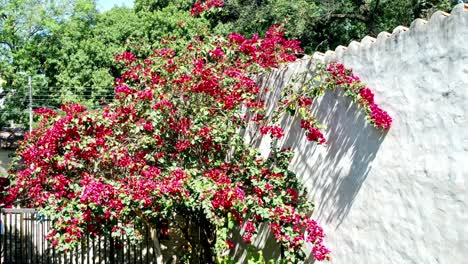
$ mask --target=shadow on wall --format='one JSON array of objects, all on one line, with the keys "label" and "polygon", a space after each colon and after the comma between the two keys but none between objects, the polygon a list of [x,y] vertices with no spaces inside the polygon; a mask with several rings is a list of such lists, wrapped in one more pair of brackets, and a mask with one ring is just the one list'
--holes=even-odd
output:
[{"label": "shadow on wall", "polygon": [[[257,237],[253,243],[254,248],[251,248],[253,254],[259,253],[256,251],[261,251],[264,257],[267,261],[272,260],[276,261],[280,259],[281,255],[280,246],[276,241],[273,234],[267,225],[263,224],[259,226],[258,231]],[[230,255],[234,257],[234,260],[238,263],[247,263],[247,258],[249,254],[249,244],[245,243],[242,237],[243,233],[241,229],[238,229],[233,232],[232,240],[236,241],[236,246],[231,250]]]},{"label": "shadow on wall", "polygon": [[[259,76],[257,83],[262,89],[259,98],[264,101],[264,104],[266,108],[266,118],[271,116],[274,108],[277,107],[278,103],[281,98],[283,90],[287,85],[290,85],[295,82],[300,83],[300,80],[303,80],[305,76],[301,76],[306,70],[310,76],[315,76],[313,61],[311,60],[305,60],[303,61],[299,61],[286,68],[275,70],[271,73]],[[251,146],[257,148],[261,148],[261,143],[265,138],[260,135],[259,131],[259,126],[253,122],[249,122],[248,127],[246,130],[241,131],[240,135],[245,138],[253,139],[250,143]],[[248,113],[247,117],[252,120],[252,115]],[[283,129],[285,127],[283,123],[282,125]]]},{"label": "shadow on wall", "polygon": [[349,98],[345,96],[343,91],[342,90],[329,91],[314,105],[314,113],[320,124],[326,125],[325,129],[327,144],[322,146],[311,143],[306,143],[305,132],[300,127],[299,119],[290,120],[291,126],[284,141],[283,147],[292,147],[296,152],[291,169],[299,176],[307,189],[311,200],[317,203],[314,215],[320,223],[338,228],[348,214],[357,195],[372,168],[372,163],[385,136],[385,132],[376,129],[366,121],[364,112]]}]

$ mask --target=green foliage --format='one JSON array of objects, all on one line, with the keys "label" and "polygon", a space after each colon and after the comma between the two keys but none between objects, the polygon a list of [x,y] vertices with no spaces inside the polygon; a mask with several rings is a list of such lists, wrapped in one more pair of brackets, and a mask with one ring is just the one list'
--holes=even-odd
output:
[{"label": "green foliage", "polygon": [[[94,1],[83,0],[75,1],[56,1],[6,0],[1,3],[2,9],[0,16],[0,74],[6,81],[3,96],[6,97],[0,112],[0,125],[7,125],[12,121],[17,124],[25,122],[25,105],[30,104],[27,100],[27,76],[32,76],[34,86],[33,93],[42,95],[54,93],[53,87],[49,87],[57,77],[46,70],[52,66],[61,48],[61,37],[57,32],[64,32],[65,22],[78,20],[82,22],[83,26],[77,28],[74,32],[86,32],[87,21],[92,20],[95,8]],[[37,103],[46,103],[41,99]],[[54,97],[52,104],[57,101]]]},{"label": "green foliage", "polygon": [[170,5],[175,6],[181,10],[189,10],[192,5],[194,1],[190,0],[135,0],[134,6],[135,12],[139,13],[140,12],[152,12],[159,11]]},{"label": "green foliage", "polygon": [[165,39],[173,37],[182,41],[179,46],[172,48],[178,50],[185,47],[185,43],[191,40],[196,36],[204,36],[209,34],[209,24],[207,20],[203,18],[195,18],[190,16],[189,8],[181,9],[181,2],[176,1],[168,5],[160,10],[156,10],[153,12],[142,11],[137,13],[138,17],[144,21],[144,31],[147,38],[147,43],[151,43],[150,48],[153,49],[161,46],[160,42]]},{"label": "green foliage", "polygon": [[228,31],[238,32],[250,36],[254,34],[263,35],[268,28],[275,24],[284,24],[287,30],[286,33],[287,37],[298,39],[307,44],[308,40],[305,36],[309,35],[310,27],[320,19],[320,6],[313,1],[307,0],[288,1],[286,0],[260,1],[233,0],[235,1],[225,1],[225,6],[219,14],[211,15],[210,19],[215,31],[222,34]]},{"label": "green foliage", "polygon": [[311,53],[315,51],[323,51],[334,48],[339,45],[344,45],[353,40],[361,40],[366,34],[375,36],[382,31],[390,31],[400,24],[408,26],[415,18],[427,18],[434,12],[438,10],[449,11],[455,2],[448,0],[396,0],[392,1],[378,0],[345,0],[335,1],[301,0],[292,1],[284,0],[265,0],[261,1],[227,0],[221,13],[209,17],[214,28],[219,32],[233,31],[249,35],[254,34],[262,35],[272,24],[281,23],[286,26],[286,36],[300,40],[306,53]]},{"label": "green foliage", "polygon": [[50,65],[46,69],[47,75],[55,77],[48,85],[60,87],[55,91],[62,102],[68,100],[81,102],[91,106],[99,105],[101,98],[112,98],[113,88],[113,82],[120,69],[114,65],[113,58],[116,53],[121,52],[127,48],[128,39],[141,38],[142,34],[138,29],[143,25],[133,12],[125,8],[115,8],[103,14],[96,14],[92,20],[71,19],[55,34],[60,37],[57,44],[61,48],[53,58]]},{"label": "green foliage", "polygon": [[[190,3],[186,1],[168,1],[165,5],[161,1],[158,9],[142,8],[139,13],[127,8],[114,8],[102,14],[97,12],[95,1],[91,0],[69,1],[26,1],[13,0],[4,2],[0,27],[0,43],[0,76],[6,80],[3,94],[6,98],[6,103],[0,111],[0,126],[5,126],[12,122],[18,124],[27,124],[27,79],[25,75],[33,75],[33,108],[46,107],[58,108],[64,102],[78,102],[92,108],[100,107],[103,101],[107,101],[113,97],[113,84],[116,77],[120,76],[122,68],[114,63],[114,55],[126,50],[132,51],[141,56],[148,56],[153,49],[159,47],[161,41],[172,36],[187,40],[191,39],[196,35],[207,33],[209,26],[207,19],[191,17],[189,11]],[[21,21],[30,21],[27,23],[18,23]]]}]

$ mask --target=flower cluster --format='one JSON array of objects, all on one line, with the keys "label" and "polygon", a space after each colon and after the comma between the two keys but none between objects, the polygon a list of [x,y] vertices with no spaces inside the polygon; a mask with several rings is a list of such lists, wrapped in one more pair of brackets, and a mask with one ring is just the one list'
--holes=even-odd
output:
[{"label": "flower cluster", "polygon": [[284,136],[284,132],[282,128],[278,126],[265,126],[260,128],[260,132],[262,135],[271,134],[273,138],[278,138],[278,139],[283,137]]},{"label": "flower cluster", "polygon": [[366,114],[370,122],[378,128],[387,130],[391,127],[392,119],[387,112],[381,109],[374,101],[374,95],[372,92],[361,80],[342,64],[333,63],[327,66],[327,72],[329,73],[328,82],[330,82],[336,86],[341,86],[347,94],[353,97],[359,104],[365,108]]},{"label": "flower cluster", "polygon": [[308,76],[307,72],[303,73],[305,77],[300,89],[292,85],[288,85],[283,88],[282,95],[279,102],[279,107],[273,111],[272,118],[265,118],[264,111],[253,108],[251,112],[254,113],[252,121],[261,125],[259,131],[262,135],[271,134],[273,138],[280,138],[283,133],[278,134],[272,133],[272,128],[276,127],[282,115],[288,113],[293,115],[297,114],[300,120],[300,127],[305,130],[307,140],[322,144],[327,142],[321,129],[322,127],[314,117],[312,112],[311,107],[315,99],[323,95],[327,89],[334,90],[338,87],[343,88],[346,94],[354,99],[363,108],[370,123],[378,128],[387,130],[391,127],[392,119],[388,113],[380,108],[375,102],[373,92],[361,82],[360,78],[353,74],[351,70],[345,68],[343,64],[332,63],[326,67],[317,62],[315,71],[317,75],[313,77]]},{"label": "flower cluster", "polygon": [[[256,237],[259,223],[271,225],[278,234],[278,242],[284,245],[291,263],[306,257],[306,243],[311,243],[315,249],[311,252],[319,260],[326,259],[329,254],[322,244],[324,233],[307,230],[306,220],[312,205],[299,194],[299,181],[287,168],[293,153],[289,150],[275,150],[268,159],[261,159],[257,148],[242,143],[237,131],[248,125],[249,119],[245,117],[245,108],[256,114],[258,122],[263,122],[261,116],[265,114],[264,104],[259,98],[260,89],[253,79],[254,75],[271,69],[283,63],[295,60],[295,55],[300,49],[297,41],[284,38],[281,27],[276,26],[268,31],[265,38],[254,36],[249,38],[233,33],[226,39],[219,37],[208,37],[187,43],[184,51],[176,51],[170,48],[179,40],[168,41],[146,58],[140,58],[127,51],[115,56],[117,63],[121,63],[125,69],[121,77],[115,81],[115,101],[100,110],[90,110],[75,104],[66,104],[59,113],[43,109],[36,111],[43,117],[40,126],[27,136],[18,151],[17,170],[10,174],[9,201],[16,199],[26,205],[35,207],[54,220],[53,230],[48,236],[49,240],[59,248],[66,250],[75,245],[88,234],[95,235],[116,234],[116,239],[122,235],[137,239],[142,237],[138,231],[144,224],[158,228],[157,223],[174,220],[174,215],[182,215],[189,219],[206,221],[207,234],[217,234],[216,244],[207,249],[219,255],[234,245],[229,236],[236,226],[244,228],[244,240],[250,243]],[[285,132],[277,125],[266,125],[261,131],[280,139]],[[219,6],[223,1],[206,1],[198,5],[204,8]],[[306,108],[312,103],[305,97],[301,102],[301,107]],[[311,140],[321,142],[323,137],[311,136]]]},{"label": "flower cluster", "polygon": [[305,119],[301,120],[301,128],[305,129],[307,132],[306,131],[306,136],[309,141],[313,141],[319,143],[317,144],[322,144],[326,143],[326,140],[324,136],[320,130],[316,127],[315,122],[314,120],[303,120]]},{"label": "flower cluster", "polygon": [[124,64],[128,65],[134,61],[135,61],[136,57],[133,53],[127,51],[120,54],[116,54],[114,58],[116,61],[120,61],[126,63]]},{"label": "flower cluster", "polygon": [[215,7],[223,7],[224,5],[224,0],[207,0],[202,2],[200,1],[195,2],[193,6],[192,5],[191,14],[193,16],[197,16],[202,13]]}]

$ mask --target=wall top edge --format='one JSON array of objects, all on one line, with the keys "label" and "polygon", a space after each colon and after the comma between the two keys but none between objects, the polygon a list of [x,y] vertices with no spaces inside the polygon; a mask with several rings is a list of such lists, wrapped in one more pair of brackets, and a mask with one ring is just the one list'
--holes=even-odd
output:
[{"label": "wall top edge", "polygon": [[360,41],[352,41],[346,46],[339,45],[335,50],[329,50],[324,53],[320,52],[315,52],[311,57],[326,63],[332,62],[343,56],[344,53],[357,53],[364,49],[368,49],[377,46],[384,45],[388,42],[396,38],[403,37],[417,32],[426,31],[432,28],[439,27],[443,27],[447,21],[445,20],[450,20],[450,23],[459,24],[466,24],[468,28],[468,3],[460,3],[455,6],[450,13],[447,13],[442,11],[438,11],[433,14],[428,21],[420,18],[414,20],[409,27],[397,26],[391,33],[383,31],[378,34],[376,38],[371,36],[366,36]]}]

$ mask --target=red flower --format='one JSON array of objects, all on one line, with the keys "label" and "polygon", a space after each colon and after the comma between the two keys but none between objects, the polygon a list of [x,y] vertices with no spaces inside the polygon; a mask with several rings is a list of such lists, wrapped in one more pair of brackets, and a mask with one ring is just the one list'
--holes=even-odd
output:
[{"label": "red flower", "polygon": [[59,114],[55,111],[44,107],[40,107],[42,108],[34,109],[34,113],[40,115],[44,118],[47,119],[51,117],[55,117]]},{"label": "red flower", "polygon": [[269,133],[271,128],[269,126],[265,126],[260,128],[260,133],[263,135],[265,135]]},{"label": "red flower", "polygon": [[229,239],[227,240],[226,241],[226,242],[229,248],[231,249],[235,246],[234,242],[233,242]]},{"label": "red flower", "polygon": [[219,58],[224,56],[225,54],[223,50],[219,47],[216,47],[216,49],[210,51],[210,55],[214,58]]},{"label": "red flower", "polygon": [[152,89],[146,89],[142,91],[141,90],[138,94],[138,97],[142,100],[152,100],[153,98],[153,93],[154,93]]},{"label": "red flower", "polygon": [[202,6],[201,2],[195,2],[193,6],[192,5],[191,14],[192,16],[196,16],[205,11],[204,7]]},{"label": "red flower", "polygon": [[256,230],[255,226],[252,221],[247,221],[249,222],[246,222],[244,229],[245,231],[249,233],[253,233],[257,231]]},{"label": "red flower", "polygon": [[312,99],[310,99],[306,97],[300,97],[298,98],[299,104],[299,106],[304,107],[310,106],[312,103],[313,102]]},{"label": "red flower", "polygon": [[329,253],[330,255],[330,250],[322,245],[320,244],[318,244],[313,247],[312,251],[315,259],[319,261],[328,260],[330,259]]},{"label": "red flower", "polygon": [[265,126],[260,128],[260,133],[263,135],[267,135],[265,134],[271,133],[272,136],[276,138],[280,138],[284,136],[284,132],[281,127],[275,126]]},{"label": "red flower", "polygon": [[154,129],[152,122],[146,122],[143,126],[144,129],[149,132],[152,132]]},{"label": "red flower", "polygon": [[130,52],[126,51],[120,54],[116,54],[115,56],[115,60],[119,62],[123,62],[127,65],[135,61],[136,57],[135,55]]},{"label": "red flower", "polygon": [[311,127],[307,132],[306,136],[309,141],[314,141],[318,143],[318,144],[322,144],[326,143],[326,138],[325,140],[324,136],[320,130],[314,127]]},{"label": "red flower", "polygon": [[252,234],[250,233],[245,233],[243,236],[243,238],[244,242],[249,243],[253,242],[252,241]]},{"label": "red flower", "polygon": [[245,37],[237,33],[231,33],[228,38],[231,43],[235,43],[235,44],[239,45],[245,41]]},{"label": "red flower", "polygon": [[78,114],[76,113],[81,113],[86,111],[87,109],[86,107],[79,104],[73,103],[68,103],[61,106],[62,111],[64,111],[67,115],[72,116]]},{"label": "red flower", "polygon": [[192,6],[191,13],[192,16],[196,16],[214,7],[221,7],[224,5],[224,1],[222,0],[208,0],[204,2],[203,3],[199,1],[198,1]]},{"label": "red flower", "polygon": [[276,138],[282,138],[284,136],[284,132],[281,127],[276,126],[272,126],[270,132],[271,130],[271,135]]},{"label": "red flower", "polygon": [[181,141],[177,142],[175,148],[178,152],[182,152],[189,148],[191,144],[190,145],[190,141],[186,140],[187,141]]},{"label": "red flower", "polygon": [[362,88],[359,93],[360,93],[361,98],[369,105],[374,103],[374,95],[370,89],[366,87],[367,88]]},{"label": "red flower", "polygon": [[[274,151],[269,158],[261,158],[257,148],[242,144],[234,134],[253,120],[262,127],[259,132],[281,139],[285,133],[279,125],[266,125],[265,114],[269,114],[257,84],[253,77],[261,70],[277,66],[284,62],[295,60],[295,52],[300,50],[298,42],[286,39],[281,27],[273,26],[262,40],[257,34],[248,39],[238,34],[231,34],[228,41],[222,38],[200,37],[184,50],[164,48],[171,45],[173,38],[169,37],[161,41],[162,48],[156,49],[147,59],[137,59],[133,53],[126,52],[116,55],[116,59],[126,66],[124,73],[115,82],[116,100],[107,106],[88,112],[81,105],[64,105],[65,113],[49,124],[45,122],[26,137],[26,143],[19,148],[20,163],[16,172],[12,172],[13,186],[8,187],[8,200],[28,198],[34,207],[49,206],[54,221],[53,226],[56,232],[51,241],[67,248],[78,242],[80,237],[88,233],[96,236],[111,233],[141,237],[142,218],[153,219],[164,214],[169,217],[180,210],[190,214],[203,208],[208,221],[214,223],[231,219],[237,227],[244,227],[244,241],[251,244],[260,222],[270,223],[276,239],[292,254],[301,249],[305,242],[310,242],[317,246],[313,254],[319,259],[328,253],[321,246],[324,231],[314,222],[305,220],[309,205],[304,199],[298,199],[298,192],[292,187],[298,184],[296,176],[286,170],[293,153]],[[309,111],[302,124],[309,139],[323,143],[323,137]],[[209,0],[195,2],[192,15],[223,5],[222,0]],[[312,97],[298,97],[297,103],[290,101],[277,109],[296,103],[305,111],[312,102]],[[371,106],[376,124],[381,124],[384,117],[377,108]],[[351,75],[343,80],[356,82],[357,77]],[[349,72],[336,66],[337,74]],[[228,248],[235,246],[232,241],[226,240]],[[50,113],[45,110],[37,110],[45,115]]]},{"label": "red flower", "polygon": [[392,123],[392,119],[388,114],[387,112],[381,109],[375,104],[370,104],[371,113],[370,117],[372,121],[377,127],[385,129],[389,129]]},{"label": "red flower", "polygon": [[295,190],[291,189],[287,189],[286,193],[290,196],[293,201],[296,202],[298,198],[298,194]]}]

